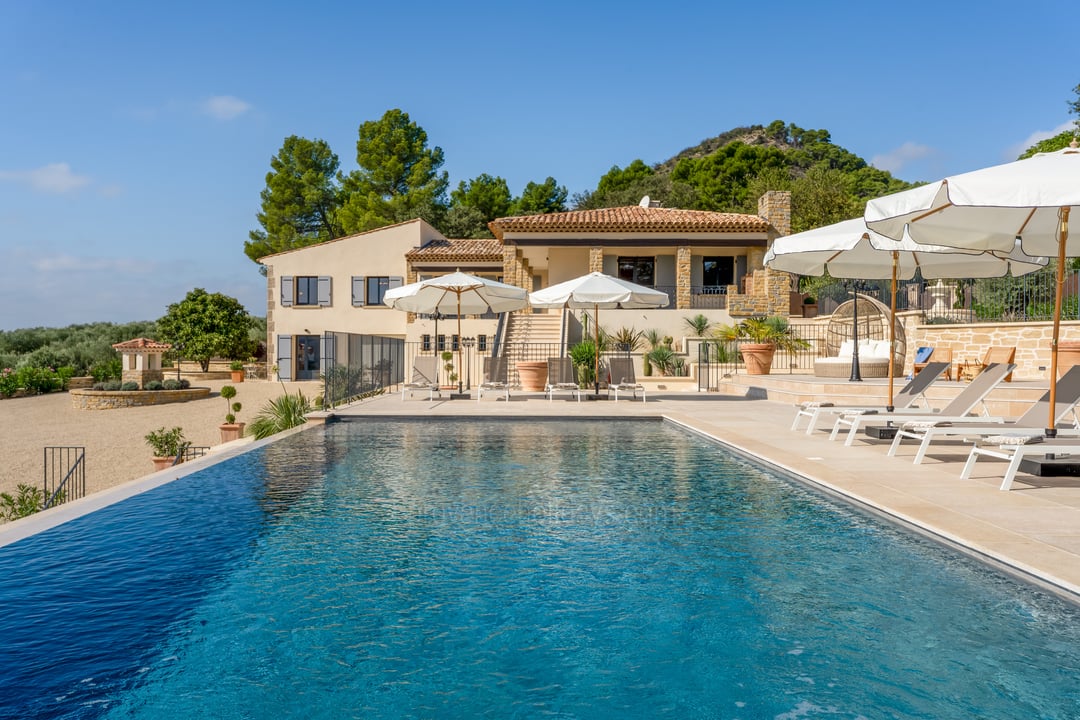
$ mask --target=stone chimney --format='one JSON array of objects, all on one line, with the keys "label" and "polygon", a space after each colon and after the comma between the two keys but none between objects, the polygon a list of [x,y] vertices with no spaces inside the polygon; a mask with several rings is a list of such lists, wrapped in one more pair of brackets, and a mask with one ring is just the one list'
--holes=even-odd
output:
[{"label": "stone chimney", "polygon": [[758,199],[758,212],[759,216],[769,222],[776,231],[775,237],[791,235],[791,191],[767,191]]}]

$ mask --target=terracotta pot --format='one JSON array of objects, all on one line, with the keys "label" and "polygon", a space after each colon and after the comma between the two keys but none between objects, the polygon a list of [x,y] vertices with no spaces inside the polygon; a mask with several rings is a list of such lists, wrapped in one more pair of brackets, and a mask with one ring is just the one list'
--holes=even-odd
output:
[{"label": "terracotta pot", "polygon": [[234,370],[230,371],[231,375],[231,383],[241,383],[244,381],[245,371],[241,370],[237,371]]},{"label": "terracotta pot", "polygon": [[239,423],[222,423],[219,427],[222,443],[230,442],[238,439],[242,437],[244,428],[246,423],[241,422]]},{"label": "terracotta pot", "polygon": [[538,392],[544,391],[546,385],[547,375],[547,365],[546,361],[523,361],[516,363],[520,383],[523,391]]},{"label": "terracotta pot", "polygon": [[776,346],[770,343],[743,343],[738,347],[742,355],[747,374],[754,375],[765,375],[770,373]]},{"label": "terracotta pot", "polygon": [[155,457],[151,458],[156,472],[171,467],[174,461],[175,457]]}]

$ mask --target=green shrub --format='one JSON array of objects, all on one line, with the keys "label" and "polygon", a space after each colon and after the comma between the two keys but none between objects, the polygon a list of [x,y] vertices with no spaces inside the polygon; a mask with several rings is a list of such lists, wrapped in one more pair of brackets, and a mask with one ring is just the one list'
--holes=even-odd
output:
[{"label": "green shrub", "polygon": [[107,360],[97,362],[90,366],[89,371],[90,375],[97,381],[102,382],[120,378],[122,374],[122,361],[118,356]]},{"label": "green shrub", "polygon": [[154,453],[155,457],[175,457],[189,447],[191,443],[184,438],[182,427],[178,426],[168,429],[163,426],[157,430],[149,433],[143,437]]},{"label": "green shrub", "polygon": [[108,383],[102,382],[96,382],[92,384],[91,389],[95,391],[102,391],[106,390],[106,384]]},{"label": "green shrub", "polygon": [[143,389],[150,391],[157,391],[163,389],[163,382],[161,381],[154,380],[146,383]]},{"label": "green shrub", "polygon": [[102,389],[106,391],[117,391],[121,390],[121,383],[117,380],[111,380],[103,383]]},{"label": "green shrub", "polygon": [[120,385],[120,390],[125,391],[134,391],[139,390],[139,386],[138,382],[134,381],[125,381]]},{"label": "green shrub", "polygon": [[19,388],[18,377],[16,371],[9,367],[5,367],[0,372],[0,396],[5,397],[12,397]]},{"label": "green shrub", "polygon": [[181,387],[181,381],[174,379],[166,379],[162,384],[162,389],[167,390],[179,390]]},{"label": "green shrub", "polygon": [[596,353],[596,347],[593,341],[589,340],[579,343],[571,347],[568,353],[576,369],[579,386],[585,387],[594,384]]},{"label": "green shrub", "polygon": [[295,395],[287,394],[270,401],[254,419],[248,427],[249,434],[257,440],[265,438],[284,430],[296,427],[307,422],[305,417],[312,409],[310,401],[298,391]]},{"label": "green shrub", "polygon": [[0,493],[0,518],[7,520],[14,520],[28,516],[41,510],[44,506],[44,493],[40,488],[20,483],[17,487],[16,494]]},{"label": "green shrub", "polygon": [[180,381],[180,389],[186,390],[190,388],[190,381],[183,377]]}]

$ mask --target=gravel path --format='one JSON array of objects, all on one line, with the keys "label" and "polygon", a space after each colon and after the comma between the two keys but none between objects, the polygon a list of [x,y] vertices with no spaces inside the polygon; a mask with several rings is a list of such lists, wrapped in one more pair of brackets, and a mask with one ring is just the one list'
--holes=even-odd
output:
[{"label": "gravel path", "polygon": [[[211,396],[205,399],[167,405],[91,411],[74,409],[67,392],[32,397],[0,399],[0,492],[12,492],[21,483],[42,487],[44,471],[44,446],[82,446],[86,448],[86,489],[89,494],[153,472],[152,451],[143,438],[147,433],[161,427],[182,426],[186,438],[196,446],[220,445],[218,425],[223,422],[228,406],[218,393],[227,380],[193,380],[191,386],[211,388]],[[312,399],[319,390],[318,382],[283,383],[260,380],[248,380],[236,385],[238,392],[236,399],[244,405],[237,419],[248,423],[262,410],[268,400],[299,390]]]}]

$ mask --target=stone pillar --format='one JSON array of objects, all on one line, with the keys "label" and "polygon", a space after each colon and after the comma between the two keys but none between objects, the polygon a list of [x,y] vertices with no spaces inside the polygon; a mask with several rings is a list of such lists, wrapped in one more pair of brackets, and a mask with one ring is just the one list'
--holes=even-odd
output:
[{"label": "stone pillar", "polygon": [[676,294],[675,301],[676,309],[683,310],[691,308],[691,248],[687,246],[679,246],[676,251]]},{"label": "stone pillar", "polygon": [[764,267],[764,258],[766,251],[761,248],[749,248],[747,254],[747,269],[748,273],[757,271]]},{"label": "stone pillar", "polygon": [[591,247],[589,253],[589,272],[603,272],[603,248],[599,247]]}]

